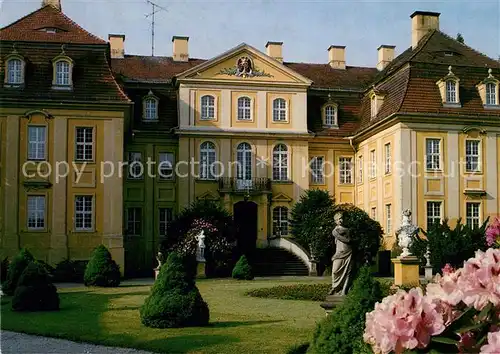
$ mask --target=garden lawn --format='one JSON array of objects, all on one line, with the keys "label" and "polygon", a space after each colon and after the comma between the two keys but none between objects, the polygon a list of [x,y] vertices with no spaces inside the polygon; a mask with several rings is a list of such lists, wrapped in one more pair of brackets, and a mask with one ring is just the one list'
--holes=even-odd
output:
[{"label": "garden lawn", "polygon": [[246,296],[245,292],[256,288],[269,287],[279,285],[308,284],[319,281],[305,278],[301,280],[289,280],[283,279],[244,281],[221,279],[199,280],[197,284],[203,297],[210,307],[210,325],[206,327],[199,327],[172,329],[154,329],[143,326],[140,321],[139,310],[150,290],[150,286],[125,285],[118,288],[88,288],[60,289],[61,308],[60,312],[17,313],[11,311],[10,298],[2,298],[1,320],[1,329],[6,330],[56,337],[111,346],[126,347],[165,353],[236,353],[240,354],[253,353],[285,353],[290,346],[308,341],[317,321],[325,316],[324,310],[320,308],[319,302],[255,298]]}]

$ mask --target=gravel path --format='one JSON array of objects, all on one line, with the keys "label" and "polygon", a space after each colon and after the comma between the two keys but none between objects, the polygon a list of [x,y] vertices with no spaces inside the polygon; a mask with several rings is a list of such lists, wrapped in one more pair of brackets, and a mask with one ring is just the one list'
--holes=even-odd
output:
[{"label": "gravel path", "polygon": [[149,352],[126,348],[120,348],[108,347],[84,343],[79,343],[61,339],[50,338],[5,331],[1,331],[0,338],[1,347],[0,352],[3,354],[47,354],[45,353],[58,354],[150,354]]}]

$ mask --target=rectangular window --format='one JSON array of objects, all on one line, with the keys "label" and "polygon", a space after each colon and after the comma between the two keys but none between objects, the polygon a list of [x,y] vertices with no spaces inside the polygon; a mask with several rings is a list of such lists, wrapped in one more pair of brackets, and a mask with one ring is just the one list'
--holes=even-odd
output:
[{"label": "rectangular window", "polygon": [[376,176],[376,152],[375,150],[371,150],[370,153],[370,167],[369,171],[370,173],[370,178],[375,178]]},{"label": "rectangular window", "polygon": [[139,152],[129,152],[129,156],[128,177],[130,179],[139,179],[143,178],[144,171],[144,167],[142,164],[142,154]]},{"label": "rectangular window", "polygon": [[28,126],[28,160],[46,160],[46,126]]},{"label": "rectangular window", "polygon": [[93,231],[93,196],[85,195],[81,196],[75,196],[75,208],[74,215],[75,229],[78,231]]},{"label": "rectangular window", "polygon": [[76,143],[75,156],[75,160],[80,161],[93,161],[93,127],[76,127]]},{"label": "rectangular window", "polygon": [[446,102],[449,103],[457,103],[457,96],[456,91],[457,83],[454,81],[448,80],[450,81],[446,81]]},{"label": "rectangular window", "polygon": [[352,182],[352,158],[348,157],[340,157],[339,160],[339,170],[340,184],[351,184]]},{"label": "rectangular window", "polygon": [[127,211],[127,226],[126,235],[131,236],[140,236],[142,233],[142,209],[137,207],[133,207],[135,208],[128,208]]},{"label": "rectangular window", "polygon": [[357,174],[358,183],[362,183],[363,181],[363,165],[364,161],[363,160],[363,156],[359,156],[358,159],[358,176]]},{"label": "rectangular window", "polygon": [[427,170],[441,170],[441,151],[440,147],[441,139],[430,139],[426,139],[426,166]]},{"label": "rectangular window", "polygon": [[29,230],[37,230],[44,229],[45,227],[46,200],[45,196],[41,196],[35,195],[37,196],[27,196],[27,226]]},{"label": "rectangular window", "polygon": [[310,162],[311,176],[311,183],[314,184],[324,184],[324,157],[320,156],[317,156],[312,158]]},{"label": "rectangular window", "polygon": [[288,228],[289,224],[288,219],[288,209],[285,207],[277,207],[273,209],[273,234],[276,236],[287,236],[288,234]]},{"label": "rectangular window", "polygon": [[371,219],[376,220],[377,220],[377,214],[376,207],[372,207],[371,210],[371,216],[370,214]]},{"label": "rectangular window", "polygon": [[168,224],[172,221],[172,209],[170,208],[159,208],[159,236],[162,237],[166,237],[168,228]]},{"label": "rectangular window", "polygon": [[431,229],[432,226],[437,223],[440,223],[442,219],[441,210],[442,202],[429,201],[431,202],[427,202],[427,230]]},{"label": "rectangular window", "polygon": [[392,156],[391,145],[390,143],[386,143],[384,147],[384,152],[385,170],[385,174],[387,174],[391,173],[392,169]]},{"label": "rectangular window", "polygon": [[159,154],[159,159],[160,161],[158,166],[160,177],[160,179],[167,180],[171,180],[173,179],[174,157],[174,153],[163,152]]},{"label": "rectangular window", "polygon": [[466,203],[466,223],[469,227],[474,228],[479,228],[480,224],[480,209],[481,203],[475,202],[470,202]]},{"label": "rectangular window", "polygon": [[486,105],[496,105],[497,103],[496,84],[492,83],[488,83],[487,85],[486,83]]},{"label": "rectangular window", "polygon": [[466,171],[469,172],[476,172],[480,171],[481,168],[480,163],[480,141],[476,140],[466,140]]},{"label": "rectangular window", "polygon": [[386,224],[386,228],[385,233],[387,234],[391,234],[392,232],[392,208],[391,204],[386,204]]}]

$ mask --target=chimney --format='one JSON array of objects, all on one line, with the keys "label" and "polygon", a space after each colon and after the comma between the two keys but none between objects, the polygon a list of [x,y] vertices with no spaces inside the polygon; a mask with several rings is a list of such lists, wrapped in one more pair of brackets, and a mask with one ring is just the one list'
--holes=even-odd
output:
[{"label": "chimney", "polygon": [[176,61],[182,62],[186,62],[189,60],[188,47],[188,43],[189,37],[175,36],[172,37],[173,49],[173,60]]},{"label": "chimney", "polygon": [[434,12],[419,11],[415,11],[410,17],[412,21],[412,49],[415,49],[418,45],[421,39],[431,30],[439,30],[439,19],[440,13]]},{"label": "chimney", "polygon": [[395,50],[395,46],[389,45],[382,45],[377,48],[378,54],[378,59],[377,68],[380,72],[381,71],[394,59]]},{"label": "chimney", "polygon": [[282,63],[283,63],[282,47],[283,43],[284,42],[276,42],[268,41],[266,45],[266,49],[267,55]]},{"label": "chimney", "polygon": [[345,46],[336,46],[332,45],[328,48],[329,58],[329,64],[332,68],[337,69],[341,69],[345,70],[346,68],[345,57]]},{"label": "chimney", "polygon": [[109,34],[108,37],[110,45],[111,51],[111,58],[114,59],[123,59],[125,53],[124,49],[125,35],[119,34]]},{"label": "chimney", "polygon": [[42,7],[49,5],[54,7],[60,11],[62,10],[61,5],[61,0],[42,0]]}]

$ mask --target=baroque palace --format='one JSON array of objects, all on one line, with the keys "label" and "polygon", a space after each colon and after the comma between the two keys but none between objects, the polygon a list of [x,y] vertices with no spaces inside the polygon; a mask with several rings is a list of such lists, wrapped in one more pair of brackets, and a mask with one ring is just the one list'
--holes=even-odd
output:
[{"label": "baroque palace", "polygon": [[411,209],[414,221],[423,228],[437,220],[461,218],[474,227],[500,211],[500,104],[499,95],[500,63],[451,38],[439,30],[439,13],[417,11],[411,15],[411,45],[395,58],[395,46],[380,45],[376,67],[352,67],[345,62],[345,46],[330,45],[323,64],[295,63],[283,58],[282,42],[267,42],[264,52],[244,43],[208,60],[189,58],[188,37],[174,36],[172,57],[126,55],[124,35],[110,34],[107,42],[82,29],[62,12],[59,0],[44,0],[41,8],[0,30],[1,69],[0,108],[0,230],[2,255],[12,256],[19,248],[28,247],[38,258],[54,264],[64,259],[87,259],[95,246],[103,242],[126,273],[151,272],[159,242],[166,234],[168,222],[183,208],[200,198],[218,201],[233,213],[240,239],[264,248],[276,235],[286,241],[275,243],[299,253],[287,240],[289,211],[305,190],[315,188],[328,190],[338,203],[354,203],[382,224],[386,235],[384,247],[391,249],[403,210]]}]

